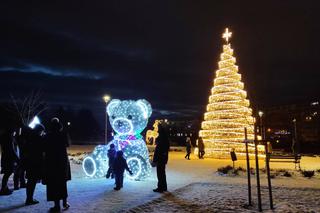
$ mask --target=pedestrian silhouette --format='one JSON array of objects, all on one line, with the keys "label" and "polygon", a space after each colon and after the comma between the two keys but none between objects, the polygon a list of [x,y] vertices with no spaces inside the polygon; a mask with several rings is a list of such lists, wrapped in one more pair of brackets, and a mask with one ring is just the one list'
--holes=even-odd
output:
[{"label": "pedestrian silhouette", "polygon": [[114,190],[120,190],[123,186],[124,171],[127,170],[130,174],[131,175],[133,174],[129,168],[127,164],[126,160],[123,156],[123,152],[120,150],[121,151],[117,151],[116,157],[113,164],[113,170],[115,178],[115,186]]},{"label": "pedestrian silhouette", "polygon": [[163,126],[163,123],[160,123],[158,133],[159,131],[159,135],[156,139],[156,145],[154,154],[153,159],[153,165],[155,165],[157,169],[157,177],[158,181],[157,188],[152,191],[157,192],[163,193],[161,192],[167,191],[166,170],[165,172],[167,161],[168,163],[168,154],[170,146],[167,134]]},{"label": "pedestrian silhouette", "polygon": [[35,129],[30,129],[28,134],[26,137],[26,152],[28,153],[25,160],[26,175],[27,179],[26,194],[26,200],[25,205],[33,205],[38,203],[40,202],[34,199],[33,200],[34,191],[37,183],[41,180],[43,175],[44,161],[43,157],[44,143],[44,133],[45,129],[43,125],[39,124],[38,124],[33,128]]},{"label": "pedestrian silhouette", "polygon": [[191,141],[190,137],[187,137],[186,140],[186,153],[185,158],[188,160],[190,160],[191,148]]},{"label": "pedestrian silhouette", "polygon": [[116,155],[115,145],[114,144],[110,144],[110,149],[109,147],[107,155],[108,157],[108,166],[109,166],[106,176],[106,178],[109,178],[111,175],[111,178],[114,178],[113,165]]},{"label": "pedestrian silhouette", "polygon": [[0,130],[1,156],[1,174],[3,174],[1,190],[0,191],[0,195],[8,195],[12,194],[12,189],[11,191],[8,187],[8,180],[12,173],[13,174],[16,168],[19,161],[19,155],[17,147],[17,145],[13,143],[13,132],[11,128],[7,127],[7,128]]},{"label": "pedestrian silhouette", "polygon": [[71,175],[70,164],[67,153],[67,147],[69,146],[67,134],[63,131],[63,127],[58,118],[53,118],[50,123],[49,129],[48,133],[45,138],[45,173],[43,183],[46,184],[47,192],[47,201],[54,201],[54,207],[51,208],[50,211],[60,211],[60,200],[63,200],[63,205],[64,209],[68,209],[70,206],[67,201],[68,194],[67,189],[67,181],[71,179]]}]

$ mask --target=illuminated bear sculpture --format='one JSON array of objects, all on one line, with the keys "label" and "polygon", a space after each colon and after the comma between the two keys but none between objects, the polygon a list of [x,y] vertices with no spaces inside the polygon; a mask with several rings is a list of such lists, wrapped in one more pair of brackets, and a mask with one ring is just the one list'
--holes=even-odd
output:
[{"label": "illuminated bear sculpture", "polygon": [[83,169],[87,176],[92,177],[101,177],[106,174],[108,167],[107,151],[109,148],[110,144],[114,144],[117,150],[122,150],[127,161],[129,167],[133,173],[133,175],[126,174],[130,179],[139,180],[143,179],[149,176],[151,172],[151,167],[149,159],[149,153],[145,142],[141,134],[140,134],[144,129],[152,112],[151,105],[146,100],[142,99],[136,101],[128,100],[121,101],[117,99],[112,99],[107,107],[107,111],[110,123],[113,129],[116,133],[113,140],[107,145],[98,145],[90,155],[83,160]]}]

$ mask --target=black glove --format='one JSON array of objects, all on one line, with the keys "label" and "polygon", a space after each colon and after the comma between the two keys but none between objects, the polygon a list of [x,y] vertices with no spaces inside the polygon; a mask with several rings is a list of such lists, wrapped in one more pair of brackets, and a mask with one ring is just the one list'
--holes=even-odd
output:
[{"label": "black glove", "polygon": [[128,174],[133,175],[133,172],[131,171],[128,172],[130,173]]}]

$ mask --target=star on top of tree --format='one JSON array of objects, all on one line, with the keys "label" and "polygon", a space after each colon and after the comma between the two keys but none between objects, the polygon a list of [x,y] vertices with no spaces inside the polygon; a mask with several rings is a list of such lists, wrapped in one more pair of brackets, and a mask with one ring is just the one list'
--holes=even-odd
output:
[{"label": "star on top of tree", "polygon": [[231,38],[232,34],[232,32],[229,32],[228,28],[227,27],[225,31],[223,34],[222,38],[224,38],[228,44],[229,38]]}]

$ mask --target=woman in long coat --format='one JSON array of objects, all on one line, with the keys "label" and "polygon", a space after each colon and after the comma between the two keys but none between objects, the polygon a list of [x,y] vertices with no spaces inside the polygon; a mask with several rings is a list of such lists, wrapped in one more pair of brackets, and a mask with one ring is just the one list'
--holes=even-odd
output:
[{"label": "woman in long coat", "polygon": [[25,164],[27,180],[26,193],[27,196],[25,204],[28,205],[34,205],[40,202],[32,198],[33,197],[36,185],[42,178],[43,172],[43,162],[44,162],[43,158],[44,136],[44,131],[45,129],[43,125],[37,124],[34,129],[28,129],[26,135],[26,146],[25,151],[26,153]]},{"label": "woman in long coat", "polygon": [[67,134],[63,131],[63,127],[60,122],[58,118],[53,118],[50,123],[51,127],[46,137],[45,152],[45,173],[44,182],[47,186],[47,201],[54,201],[55,206],[49,210],[52,211],[60,211],[60,200],[63,200],[63,206],[65,210],[71,206],[67,202],[68,193],[67,190],[67,181],[71,180],[71,176],[70,165],[67,153],[67,147],[69,146]]},{"label": "woman in long coat", "polygon": [[165,172],[167,161],[168,163],[168,154],[170,146],[170,145],[167,134],[163,126],[164,125],[160,123],[158,133],[159,131],[159,135],[156,139],[156,145],[154,154],[153,159],[153,164],[156,165],[157,170],[157,174],[158,184],[156,189],[153,189],[154,192],[158,192],[163,193],[161,192],[167,191],[166,170]]}]

